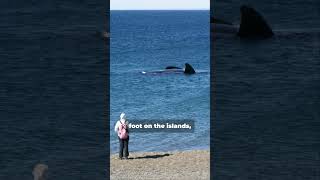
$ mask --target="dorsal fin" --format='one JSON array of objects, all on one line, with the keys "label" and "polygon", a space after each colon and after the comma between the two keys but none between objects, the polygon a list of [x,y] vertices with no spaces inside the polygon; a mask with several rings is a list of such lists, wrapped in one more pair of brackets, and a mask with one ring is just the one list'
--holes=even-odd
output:
[{"label": "dorsal fin", "polygon": [[195,74],[195,71],[191,65],[187,63],[185,63],[185,68],[184,73],[187,74]]},{"label": "dorsal fin", "polygon": [[252,8],[248,6],[243,5],[240,9],[241,13],[241,20],[239,30],[237,34],[238,36],[243,37],[260,37],[265,38],[272,37],[274,34],[272,30],[264,19],[257,11]]}]

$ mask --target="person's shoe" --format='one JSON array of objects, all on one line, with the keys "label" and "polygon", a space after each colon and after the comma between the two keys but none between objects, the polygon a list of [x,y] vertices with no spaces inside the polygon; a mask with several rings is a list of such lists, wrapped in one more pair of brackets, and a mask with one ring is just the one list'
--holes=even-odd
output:
[{"label": "person's shoe", "polygon": [[123,158],[127,160],[128,158],[129,157],[125,157]]},{"label": "person's shoe", "polygon": [[120,157],[117,159],[121,160],[124,158]]}]

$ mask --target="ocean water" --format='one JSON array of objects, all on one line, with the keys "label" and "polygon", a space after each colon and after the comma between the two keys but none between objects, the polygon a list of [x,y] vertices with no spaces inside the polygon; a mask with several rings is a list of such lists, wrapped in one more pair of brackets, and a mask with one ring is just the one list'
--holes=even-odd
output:
[{"label": "ocean water", "polygon": [[106,53],[107,48],[104,41],[95,35],[97,31],[101,31],[105,28],[107,7],[106,2],[93,2],[87,3],[76,1],[35,1],[29,2],[1,1],[0,6],[1,21],[0,40],[0,138],[0,179],[33,179],[32,170],[36,163],[46,163],[49,167],[49,179],[106,179],[106,173],[108,152],[106,140],[106,110],[105,106],[106,82]]},{"label": "ocean water", "polygon": [[[110,107],[111,111],[110,116],[110,143],[111,153],[116,153],[118,149],[118,141],[116,133],[114,131],[114,126],[121,112],[125,112],[129,121],[132,120],[142,120],[190,119],[195,120],[195,133],[131,133],[130,138],[129,147],[129,151],[167,151],[201,149],[209,149],[210,109],[209,111],[210,70],[209,11],[111,11],[110,22],[111,29],[110,50],[111,57],[110,64],[110,93],[111,100]],[[186,62],[190,63],[198,73],[194,75],[188,76],[181,74],[141,74],[142,71],[160,70],[170,65],[183,67]]]},{"label": "ocean water", "polygon": [[239,38],[233,35],[229,36],[218,34],[212,34],[211,48],[213,52],[212,57],[214,71],[212,87],[215,101],[212,120],[213,134],[211,141],[213,145],[213,170],[215,179],[306,179],[318,180],[320,176],[320,146],[319,142],[320,134],[320,23],[319,1],[310,0],[306,1],[297,0],[288,2],[272,1],[216,1],[212,3],[214,16],[236,23],[239,22],[239,7],[243,4],[250,4],[262,14],[274,30],[276,35],[272,38],[265,40],[251,40]]}]

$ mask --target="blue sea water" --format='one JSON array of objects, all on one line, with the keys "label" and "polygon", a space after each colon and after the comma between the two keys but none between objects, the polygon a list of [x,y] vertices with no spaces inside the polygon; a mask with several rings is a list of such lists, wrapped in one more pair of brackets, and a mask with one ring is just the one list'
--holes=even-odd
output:
[{"label": "blue sea water", "polygon": [[42,163],[49,165],[49,179],[105,179],[107,166],[106,119],[105,98],[107,73],[105,72],[106,66],[107,48],[104,41],[95,35],[97,31],[101,31],[105,28],[107,7],[106,2],[92,2],[88,3],[77,1],[56,1],[0,1],[0,63],[0,179],[33,179],[32,170],[35,164]]},{"label": "blue sea water", "polygon": [[[205,149],[209,149],[210,109],[209,103],[210,99],[210,64],[209,11],[111,11],[110,68],[110,91],[111,101],[110,106],[111,110],[110,117],[110,141],[111,153],[116,153],[118,149],[118,141],[117,136],[114,131],[114,126],[121,112],[125,112],[128,119],[141,120],[191,119],[195,120],[195,132],[186,134],[182,133],[131,133],[130,137],[129,148],[130,151],[163,151]],[[181,74],[141,74],[142,71],[160,70],[170,65],[174,66],[183,67],[186,62],[190,63],[199,73],[194,75],[188,76]]]},{"label": "blue sea water", "polygon": [[275,32],[275,37],[265,40],[251,40],[238,38],[234,35],[228,36],[217,34],[212,34],[212,58],[214,73],[212,86],[215,102],[212,120],[213,134],[211,141],[213,145],[213,172],[212,176],[216,179],[307,179],[318,180],[320,176],[320,90],[320,20],[319,1],[310,0],[306,1],[298,0],[290,1],[238,1],[234,0],[224,1],[217,1],[212,2],[214,16],[236,23],[239,23],[239,7],[243,4],[249,4],[263,15]]}]

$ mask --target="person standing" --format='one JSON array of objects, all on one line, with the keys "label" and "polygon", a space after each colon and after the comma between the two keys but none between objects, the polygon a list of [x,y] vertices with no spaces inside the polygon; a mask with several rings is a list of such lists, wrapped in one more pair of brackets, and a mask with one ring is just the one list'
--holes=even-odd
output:
[{"label": "person standing", "polygon": [[120,115],[120,119],[117,122],[115,126],[115,131],[118,135],[119,143],[119,157],[121,160],[124,156],[124,159],[128,159],[129,153],[128,147],[129,139],[129,131],[128,120],[127,122],[125,113],[122,112]]}]

